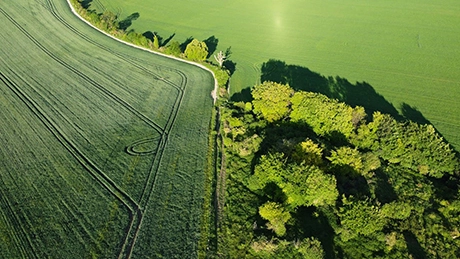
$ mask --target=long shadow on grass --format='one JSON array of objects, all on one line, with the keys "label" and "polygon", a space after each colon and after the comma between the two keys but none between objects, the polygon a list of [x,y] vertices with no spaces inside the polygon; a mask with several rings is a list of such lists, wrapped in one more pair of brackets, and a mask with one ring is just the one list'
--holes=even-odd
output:
[{"label": "long shadow on grass", "polygon": [[207,58],[210,58],[217,48],[217,47],[219,40],[213,35],[203,41],[204,43],[205,41],[207,48],[208,46],[208,54]]},{"label": "long shadow on grass", "polygon": [[182,53],[186,51],[185,50],[188,44],[193,41],[194,38],[191,36],[189,37],[185,40],[185,41],[180,44],[180,48]]},{"label": "long shadow on grass", "polygon": [[91,2],[94,0],[84,0],[80,2],[81,6],[85,9],[87,9],[91,6]]},{"label": "long shadow on grass", "polygon": [[[290,85],[293,89],[320,93],[348,104],[352,106],[361,106],[365,108],[369,118],[372,119],[372,114],[376,111],[392,115],[396,119],[400,121],[408,120],[416,122],[420,124],[431,124],[417,108],[406,103],[403,103],[399,106],[401,113],[388,101],[381,95],[369,84],[365,82],[357,82],[353,84],[346,79],[338,76],[334,77],[326,77],[305,67],[287,64],[283,61],[271,59],[262,64],[261,73],[261,82],[267,81],[271,81]],[[231,98],[232,101],[243,101],[247,102],[252,100],[250,86],[235,94]]]},{"label": "long shadow on grass", "polygon": [[142,34],[142,35],[151,41],[154,42],[154,36],[156,35],[158,39],[159,43],[160,48],[161,47],[165,46],[174,38],[175,34],[176,33],[171,34],[168,38],[164,39],[158,32],[147,31]]},{"label": "long shadow on grass", "polygon": [[375,111],[379,111],[383,113],[389,114],[400,120],[403,119],[395,107],[382,96],[376,92],[372,86],[365,82],[358,82],[355,84],[350,83],[347,79],[338,76],[334,77],[326,77],[305,67],[294,65],[289,65],[282,61],[272,59],[262,64],[261,73],[261,82],[268,81],[272,81],[289,85],[296,90],[300,90],[320,93],[348,104],[352,106],[360,106],[364,107],[370,118]]},{"label": "long shadow on grass", "polygon": [[127,28],[131,26],[133,21],[136,20],[140,17],[140,14],[138,12],[134,12],[136,13],[133,13],[124,19],[119,22],[118,24],[118,28],[125,31],[127,30]]}]

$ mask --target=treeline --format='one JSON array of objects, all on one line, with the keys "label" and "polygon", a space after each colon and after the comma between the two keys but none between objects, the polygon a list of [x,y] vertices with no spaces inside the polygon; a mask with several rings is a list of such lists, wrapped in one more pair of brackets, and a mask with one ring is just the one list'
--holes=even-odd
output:
[{"label": "treeline", "polygon": [[363,107],[352,107],[317,93],[295,91],[286,85],[270,82],[266,82],[253,88],[251,102],[227,102],[222,109],[221,120],[222,151],[226,177],[224,199],[220,200],[222,211],[219,227],[218,256],[226,258],[460,258],[460,223],[459,160],[456,153],[439,135],[431,125],[420,125],[413,122],[400,122],[388,115],[376,111],[369,119]]},{"label": "treeline", "polygon": [[109,10],[99,13],[97,11],[89,9],[89,6],[85,0],[71,0],[72,5],[81,17],[100,29],[122,40],[145,48],[172,56],[200,63],[213,71],[220,87],[220,96],[224,96],[228,93],[225,92],[233,68],[227,66],[235,64],[228,59],[230,55],[229,50],[225,55],[222,51],[218,54],[222,55],[219,60],[216,55],[217,64],[207,60],[211,55],[205,42],[190,38],[182,43],[172,40],[173,35],[163,42],[161,37],[155,33],[139,33],[132,29],[128,29],[131,25],[133,21],[139,17],[139,13],[134,13],[122,20],[116,14]]}]

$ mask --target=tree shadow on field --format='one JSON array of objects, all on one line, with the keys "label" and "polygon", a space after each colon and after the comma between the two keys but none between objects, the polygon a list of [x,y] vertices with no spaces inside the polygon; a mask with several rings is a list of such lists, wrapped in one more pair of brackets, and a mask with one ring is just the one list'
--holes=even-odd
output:
[{"label": "tree shadow on field", "polygon": [[127,28],[131,26],[133,21],[136,20],[140,17],[140,14],[138,12],[134,12],[136,13],[133,13],[124,19],[119,22],[118,24],[118,28],[125,31],[127,30]]},{"label": "tree shadow on field", "polygon": [[404,102],[403,102],[400,107],[402,115],[407,119],[420,124],[430,124],[430,123],[417,108],[408,104]]},{"label": "tree shadow on field", "polygon": [[191,36],[189,37],[182,43],[180,45],[181,52],[184,53],[186,48],[189,43],[193,41],[194,38]]},{"label": "tree shadow on field", "polygon": [[346,103],[352,106],[361,106],[365,108],[370,119],[376,110],[391,115],[399,120],[405,119],[398,113],[396,108],[381,95],[377,93],[372,86],[365,82],[358,82],[355,84],[350,83],[347,79],[338,76],[334,77],[326,77],[305,67],[293,65],[289,65],[282,61],[272,59],[262,64],[261,73],[261,82],[268,81],[272,81],[284,84],[289,84],[293,89],[314,92],[323,94],[329,97]]},{"label": "tree shadow on field", "polygon": [[162,46],[166,46],[175,36],[176,34],[175,32],[172,34],[167,38],[163,41],[160,41],[160,47]]},{"label": "tree shadow on field", "polygon": [[224,62],[223,61],[223,65],[229,72],[231,77],[233,75],[236,70],[236,65],[237,63],[229,59],[231,57],[232,53],[231,46],[226,49],[225,53],[224,53],[226,58]]},{"label": "tree shadow on field", "polygon": [[203,41],[204,42],[205,42],[208,48],[208,54],[207,58],[210,58],[217,48],[217,47],[219,40],[213,35]]},{"label": "tree shadow on field", "polygon": [[147,31],[142,34],[145,38],[146,38],[152,41],[152,43],[154,39],[154,35],[158,35],[157,36],[159,40],[159,42],[161,37],[155,32],[149,31]]},{"label": "tree shadow on field", "polygon": [[175,34],[176,33],[174,33],[167,38],[165,39],[161,36],[160,35],[158,32],[147,31],[142,34],[142,35],[153,42],[154,40],[154,36],[156,35],[158,39],[159,43],[160,48],[161,47],[165,46],[174,38]]},{"label": "tree shadow on field", "polygon": [[233,94],[230,98],[231,101],[238,102],[248,102],[252,101],[251,88],[252,87],[249,87],[242,89],[240,92],[236,93]]},{"label": "tree shadow on field", "polygon": [[91,7],[91,2],[94,0],[84,0],[80,2],[81,6],[85,9],[89,9],[90,5]]}]

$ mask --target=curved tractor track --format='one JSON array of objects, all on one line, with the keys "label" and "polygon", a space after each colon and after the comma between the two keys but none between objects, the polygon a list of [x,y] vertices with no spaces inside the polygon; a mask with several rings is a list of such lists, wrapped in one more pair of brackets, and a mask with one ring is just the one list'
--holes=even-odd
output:
[{"label": "curved tractor track", "polygon": [[[0,81],[10,89],[28,108],[54,136],[61,145],[81,164],[99,185],[105,189],[128,209],[130,221],[117,258],[131,258],[136,239],[142,226],[143,218],[156,183],[160,169],[160,165],[164,155],[165,147],[167,146],[170,133],[176,121],[184,96],[188,81],[187,75],[178,69],[159,65],[146,66],[142,64],[140,60],[109,48],[91,38],[67,22],[59,12],[52,0],[35,1],[46,9],[60,23],[75,35],[97,48],[117,57],[136,68],[144,72],[156,80],[159,80],[173,88],[177,93],[175,100],[166,122],[163,126],[137,109],[128,102],[79,70],[79,69],[53,53],[30,33],[0,6],[0,13],[38,48],[63,68],[69,71],[85,81],[101,94],[119,105],[131,113],[154,130],[158,137],[140,139],[125,148],[125,152],[134,156],[151,156],[151,165],[139,199],[134,199],[112,179],[88,156],[72,140],[35,100],[20,88],[26,83],[28,88],[41,98],[47,100],[33,86],[25,82],[18,83],[10,79],[8,75],[0,71]],[[162,77],[161,71],[169,71],[177,74],[180,79],[179,84]],[[68,124],[72,123],[59,110],[52,107],[46,107],[67,120]],[[33,250],[33,245],[28,235],[23,231],[29,244]],[[8,69],[7,73],[21,77],[14,70]],[[105,77],[116,85],[116,81],[110,77]],[[155,148],[148,148],[148,144]],[[20,221],[17,217],[14,221]],[[37,253],[32,252],[28,255]]]}]

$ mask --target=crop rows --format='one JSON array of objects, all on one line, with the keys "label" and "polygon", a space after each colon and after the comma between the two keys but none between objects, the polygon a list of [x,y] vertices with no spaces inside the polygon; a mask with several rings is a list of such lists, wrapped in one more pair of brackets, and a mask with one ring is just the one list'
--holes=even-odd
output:
[{"label": "crop rows", "polygon": [[[198,85],[203,73],[192,72],[192,82],[182,69],[191,70],[185,66],[175,64],[171,66],[164,60],[147,66],[145,60],[156,60],[144,57],[145,53],[126,51],[127,47],[113,46],[114,42],[100,42],[101,35],[75,21],[69,22],[70,12],[66,11],[66,1],[29,1],[23,0],[8,6],[0,5],[0,14],[8,24],[8,33],[22,46],[27,46],[33,58],[42,62],[43,67],[34,72],[22,67],[5,53],[7,62],[0,62],[0,87],[11,94],[7,102],[0,98],[0,103],[15,110],[18,116],[35,125],[20,131],[13,131],[8,135],[11,143],[8,148],[10,155],[18,159],[18,166],[26,163],[31,178],[41,170],[46,171],[51,181],[38,186],[28,178],[16,183],[19,188],[7,190],[1,203],[6,207],[17,199],[28,200],[23,195],[24,190],[33,190],[36,198],[30,203],[19,203],[19,207],[6,210],[3,222],[13,229],[9,238],[19,247],[15,251],[25,257],[64,256],[75,255],[77,249],[85,251],[86,255],[116,255],[120,258],[131,257],[136,244],[149,246],[139,235],[144,226],[149,226],[157,210],[151,202],[158,177],[169,172],[170,165],[163,159],[173,153],[185,157],[190,156],[188,148],[178,149],[170,140],[171,135],[181,131],[183,126],[177,126],[177,121],[183,110],[186,88],[190,84]],[[53,44],[40,34],[38,27],[31,30],[29,13],[19,20],[17,14],[28,1],[35,17],[43,20],[42,25],[54,27],[72,38],[75,43],[89,49],[101,59],[90,63],[61,53],[59,44]],[[56,154],[50,152],[48,146],[45,152],[41,148],[23,153],[26,148],[22,141],[24,134],[56,148]],[[112,58],[131,72],[126,76],[142,85],[133,84],[122,75],[116,74],[105,61]],[[200,117],[190,124],[205,130],[209,118],[201,117],[204,113],[197,109],[195,116],[186,115],[187,119]],[[21,169],[14,169],[12,165],[3,160],[2,165],[10,171],[10,181],[3,181],[2,186],[11,185]],[[70,245],[61,247],[54,242],[65,236],[80,244],[73,249]],[[205,158],[201,155],[190,160],[192,168],[200,168]],[[196,100],[205,100],[202,90],[194,88],[191,92]],[[182,177],[181,181],[200,186],[202,177],[198,174],[195,181]],[[202,104],[187,98],[186,106],[202,109]],[[40,163],[34,161],[37,152],[47,153]],[[50,223],[41,223],[43,217],[52,217]],[[199,204],[186,205],[194,207],[193,211],[200,210]],[[66,185],[69,193],[57,199],[64,191]],[[56,224],[46,232],[46,224]],[[153,252],[140,250],[140,255]],[[195,138],[192,131],[188,141]],[[12,120],[4,127],[12,127]],[[171,203],[171,208],[182,207]],[[52,73],[44,77],[43,71]],[[74,201],[71,194],[78,194]],[[56,215],[50,215],[51,211],[57,211]],[[185,189],[196,189],[192,186]],[[78,196],[83,192],[85,197]]]}]

